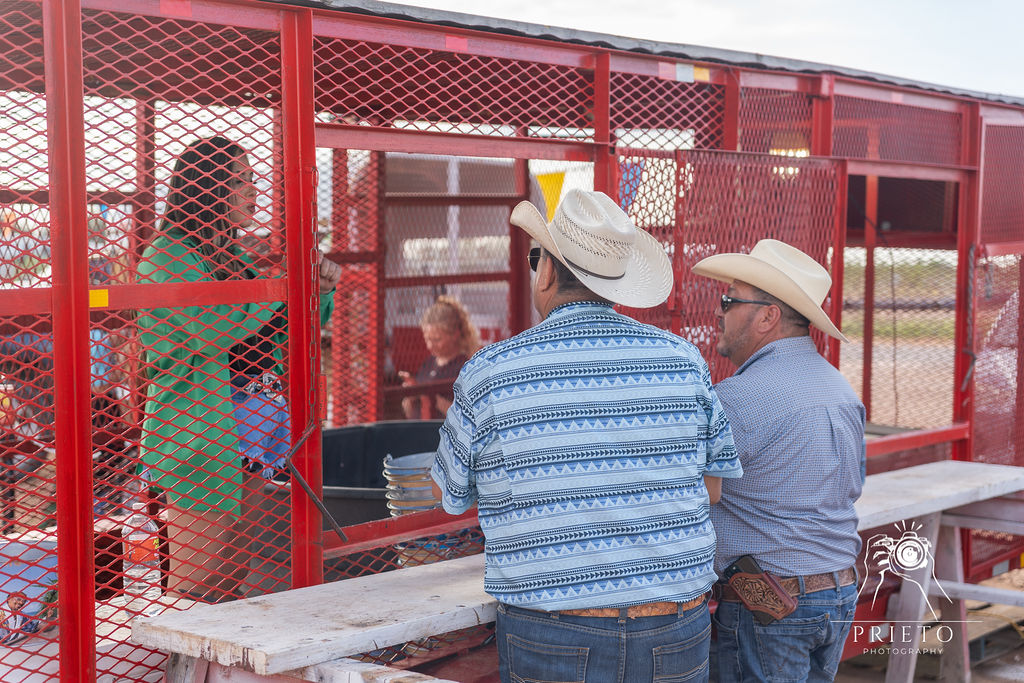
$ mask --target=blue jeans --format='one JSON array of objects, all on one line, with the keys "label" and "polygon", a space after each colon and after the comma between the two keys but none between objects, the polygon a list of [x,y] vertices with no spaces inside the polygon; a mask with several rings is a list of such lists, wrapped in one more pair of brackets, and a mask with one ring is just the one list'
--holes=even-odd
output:
[{"label": "blue jeans", "polygon": [[758,623],[747,608],[737,602],[720,602],[713,618],[717,633],[717,644],[713,667],[720,683],[771,682],[831,682],[835,677],[856,608],[857,586],[853,585],[798,595],[799,604],[795,612],[781,620],[765,625]]},{"label": "blue jeans", "polygon": [[496,629],[501,683],[563,683],[706,682],[708,678],[708,659],[711,629],[707,601],[681,614],[620,619],[614,618],[569,616],[530,610],[499,604]]}]

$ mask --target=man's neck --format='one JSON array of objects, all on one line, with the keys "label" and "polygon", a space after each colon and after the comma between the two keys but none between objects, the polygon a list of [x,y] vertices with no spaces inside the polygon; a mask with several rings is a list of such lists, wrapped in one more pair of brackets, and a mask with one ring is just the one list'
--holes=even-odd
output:
[{"label": "man's neck", "polygon": [[795,331],[791,330],[787,333],[778,333],[767,336],[758,342],[756,346],[741,359],[732,360],[736,367],[740,367],[761,350],[770,344],[783,339],[795,338],[805,336],[809,336],[809,331],[805,330],[801,331]]},{"label": "man's neck", "polygon": [[546,302],[547,304],[540,313],[542,319],[547,317],[553,310],[565,304],[578,303],[593,303],[598,304],[613,305],[613,302],[608,301],[594,293],[588,291],[584,292],[577,292],[559,293],[552,297]]}]

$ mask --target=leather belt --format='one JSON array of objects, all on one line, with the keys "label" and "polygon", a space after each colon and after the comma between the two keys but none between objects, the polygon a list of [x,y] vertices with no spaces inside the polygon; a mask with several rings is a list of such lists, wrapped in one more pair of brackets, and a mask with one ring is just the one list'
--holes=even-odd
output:
[{"label": "leather belt", "polygon": [[[803,579],[805,594],[837,587],[834,575],[838,574],[839,583],[838,588],[856,583],[856,572],[852,567],[837,572],[829,572],[798,577],[776,577],[783,589],[791,596],[798,596],[800,592],[800,579]],[[719,597],[720,601],[737,602],[742,602],[734,591],[727,583],[721,582],[718,585],[721,591]]]},{"label": "leather belt", "polygon": [[655,602],[636,605],[621,609],[612,607],[562,610],[556,613],[561,615],[591,617],[618,618],[625,612],[625,617],[632,618],[669,615],[692,609],[702,604],[706,598],[706,594],[684,603],[670,602]]}]

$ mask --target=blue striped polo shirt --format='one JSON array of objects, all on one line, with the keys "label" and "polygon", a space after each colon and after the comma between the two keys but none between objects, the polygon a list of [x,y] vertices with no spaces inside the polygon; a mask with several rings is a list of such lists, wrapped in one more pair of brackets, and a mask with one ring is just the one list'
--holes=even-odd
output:
[{"label": "blue striped polo shirt", "polygon": [[702,476],[739,477],[742,473],[727,420],[711,384],[708,367],[694,346],[676,336],[617,313],[609,305],[581,302],[560,306],[535,328],[482,349],[464,366],[454,388],[455,399],[441,430],[441,441],[431,474],[443,492],[443,508],[456,515],[476,503],[485,540],[485,590],[502,603],[546,610],[626,606],[656,601],[688,601],[707,591],[714,582],[715,532],[709,520],[709,500]]}]

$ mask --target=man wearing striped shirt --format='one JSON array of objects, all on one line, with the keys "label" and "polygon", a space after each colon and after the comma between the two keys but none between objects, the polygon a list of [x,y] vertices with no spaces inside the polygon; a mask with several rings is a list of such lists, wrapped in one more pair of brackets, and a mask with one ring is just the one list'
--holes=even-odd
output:
[{"label": "man wearing striped shirt", "polygon": [[502,680],[587,681],[706,680],[710,624],[705,596],[716,579],[713,567],[716,538],[708,517],[711,503],[718,498],[722,478],[741,476],[728,423],[710,383],[708,367],[691,343],[613,311],[613,303],[647,308],[663,303],[672,286],[671,267],[662,245],[634,225],[615,203],[601,193],[569,191],[550,224],[526,201],[517,206],[511,218],[542,246],[531,251],[533,301],[544,321],[526,332],[481,350],[464,366],[454,387],[455,399],[444,424],[432,475],[446,511],[459,514],[477,502],[485,541],[485,589],[499,601],[497,639]]}]

